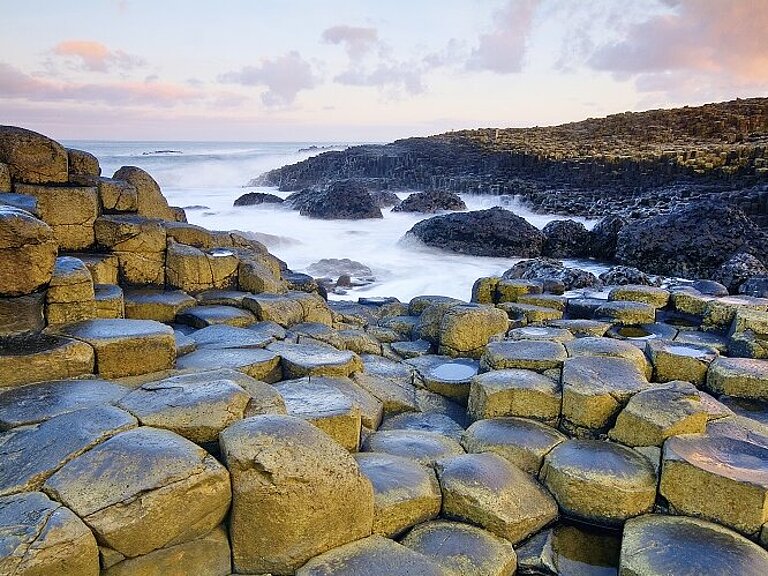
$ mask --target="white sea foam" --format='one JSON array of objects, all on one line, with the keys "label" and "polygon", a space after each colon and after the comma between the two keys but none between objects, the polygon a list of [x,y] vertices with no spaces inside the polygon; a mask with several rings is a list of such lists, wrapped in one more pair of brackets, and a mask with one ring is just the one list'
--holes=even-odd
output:
[{"label": "white sea foam", "polygon": [[[384,218],[380,220],[341,220],[327,221],[310,219],[279,205],[233,207],[234,200],[249,190],[288,195],[269,188],[242,188],[250,179],[270,169],[302,160],[321,151],[298,151],[313,145],[328,147],[329,143],[252,143],[118,142],[72,142],[66,144],[93,152],[100,160],[104,175],[110,176],[121,165],[137,165],[149,171],[159,182],[172,205],[207,207],[187,211],[189,222],[213,229],[251,231],[295,271],[303,271],[311,264],[323,258],[350,258],[370,267],[377,279],[376,283],[336,297],[354,299],[360,296],[394,296],[406,301],[419,294],[440,294],[468,300],[473,282],[479,277],[500,274],[517,262],[512,259],[457,255],[430,248],[403,236],[411,227],[427,216],[383,210]],[[554,217],[532,214],[511,197],[464,195],[464,199],[471,211],[500,205],[512,210],[538,227],[542,227]],[[586,261],[577,264],[596,273],[605,268],[594,262]],[[143,153],[171,149],[182,153],[149,155]]]}]

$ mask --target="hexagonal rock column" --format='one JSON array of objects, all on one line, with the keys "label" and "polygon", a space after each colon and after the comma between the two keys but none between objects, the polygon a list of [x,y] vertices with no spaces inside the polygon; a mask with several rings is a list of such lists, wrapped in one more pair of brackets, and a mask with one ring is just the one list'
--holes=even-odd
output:
[{"label": "hexagonal rock column", "polygon": [[172,221],[175,220],[173,211],[169,207],[167,201],[163,195],[159,186],[152,176],[140,168],[132,166],[124,166],[114,173],[113,178],[117,180],[124,180],[130,184],[135,188],[137,196],[136,208],[139,215],[148,218],[155,218]]},{"label": "hexagonal rock column", "polygon": [[661,386],[657,386],[640,392],[633,396],[619,415],[614,426],[608,434],[611,439],[629,446],[661,446],[666,438],[682,434],[705,432],[709,418],[708,406],[704,403],[697,389],[689,382],[673,381]]},{"label": "hexagonal rock column", "polygon": [[499,309],[489,306],[472,304],[451,307],[445,313],[440,322],[438,352],[447,356],[479,358],[492,336],[505,333],[508,328],[509,323],[506,313]]},{"label": "hexagonal rock column", "polygon": [[721,357],[714,361],[710,366],[705,387],[709,391],[714,394],[725,394],[736,397],[760,400],[768,400],[768,360],[762,360],[738,358],[727,358]]},{"label": "hexagonal rock column", "polygon": [[556,342],[524,340],[504,340],[489,343],[481,359],[481,369],[486,371],[490,370],[511,369],[524,369],[542,372],[554,368],[560,368],[567,357],[565,346]]},{"label": "hexagonal rock column", "polygon": [[0,341],[0,388],[9,387],[48,380],[71,378],[93,373],[94,367],[94,350],[89,344],[78,340],[43,334],[39,334]]},{"label": "hexagonal rock column", "polygon": [[106,213],[136,212],[138,199],[136,189],[134,186],[126,181],[102,177],[97,180],[99,197],[103,211]]},{"label": "hexagonal rock column", "polygon": [[100,572],[98,547],[91,530],[69,509],[51,500],[42,492],[29,492],[0,498],[0,573],[12,575],[79,576],[98,576]]},{"label": "hexagonal rock column", "polygon": [[559,382],[549,377],[530,370],[516,369],[501,369],[484,373],[474,377],[472,381],[468,403],[468,414],[473,421],[504,416],[516,416],[536,419],[552,423],[559,418],[562,399],[562,390]]},{"label": "hexagonal rock column", "polygon": [[634,325],[653,324],[656,320],[656,312],[655,308],[645,303],[637,302],[614,300],[606,303],[602,305],[595,310],[595,319],[608,321],[620,325]]},{"label": "hexagonal rock column", "polygon": [[95,239],[98,246],[115,254],[118,259],[120,280],[124,283],[134,285],[150,285],[165,286],[165,276],[166,233],[160,221],[135,216],[105,216],[98,217],[94,224]]},{"label": "hexagonal rock column", "polygon": [[645,350],[653,365],[654,369],[653,379],[657,382],[667,382],[677,380],[681,380],[700,385],[705,382],[709,365],[719,356],[718,350],[705,346],[673,342],[662,340],[651,340],[646,343]]},{"label": "hexagonal rock column", "polygon": [[89,344],[95,349],[97,373],[108,378],[146,374],[171,368],[174,364],[176,352],[174,334],[171,328],[158,322],[145,320],[111,319],[98,319],[65,326],[61,332]]},{"label": "hexagonal rock column", "polygon": [[563,395],[562,417],[564,426],[576,434],[587,436],[598,434],[607,428],[633,395],[650,386],[644,375],[630,362],[622,358],[596,357],[584,357],[568,358],[564,363],[562,375]]},{"label": "hexagonal rock column", "polygon": [[652,374],[652,367],[642,350],[629,342],[606,337],[584,337],[566,343],[565,347],[570,357],[597,357],[622,358],[631,362],[649,379]]},{"label": "hexagonal rock column", "polygon": [[170,430],[198,444],[217,441],[219,433],[232,423],[243,418],[251,400],[250,394],[237,384],[237,380],[206,373],[199,374],[195,373],[177,376],[155,382],[148,383],[130,393],[121,399],[118,405],[138,418],[142,424]]},{"label": "hexagonal rock column", "polygon": [[541,481],[554,495],[562,511],[567,515],[592,523],[610,526],[620,525],[629,518],[650,512],[655,503],[657,478],[651,463],[641,454],[620,445],[601,441],[583,440],[570,440],[555,447],[545,458],[540,474]]},{"label": "hexagonal rock column", "polygon": [[254,315],[247,310],[231,306],[215,305],[208,305],[206,306],[195,306],[185,309],[177,314],[176,322],[189,325],[199,329],[215,325],[227,325],[237,327],[244,327],[256,323],[256,319]]},{"label": "hexagonal rock column", "polygon": [[164,576],[172,574],[193,574],[197,576],[229,576],[231,572],[231,552],[226,529],[220,525],[211,532],[200,538],[154,551],[145,555],[120,561],[118,555],[114,555],[117,562],[111,565],[105,562],[106,554],[102,558],[102,576]]},{"label": "hexagonal rock column", "polygon": [[339,445],[311,424],[295,417],[265,415],[246,419],[229,427],[220,436],[221,450],[232,476],[233,496],[230,530],[235,572],[291,575],[311,558],[326,551],[372,534],[374,499],[371,484],[361,473],[352,456]]},{"label": "hexagonal rock column", "polygon": [[703,434],[690,434],[671,438],[664,443],[660,493],[677,513],[702,517],[732,528],[750,537],[756,537],[768,519],[768,448],[730,437],[719,437]]},{"label": "hexagonal rock column", "polygon": [[108,284],[94,284],[95,311],[95,317],[103,319],[120,319],[125,317],[124,304],[124,294],[122,289],[118,285]]},{"label": "hexagonal rock column", "polygon": [[501,417],[476,421],[464,433],[461,443],[468,453],[494,453],[504,458],[519,468],[533,475],[537,475],[542,465],[544,457],[557,445],[567,440],[566,436],[556,430],[542,423],[522,418]]},{"label": "hexagonal rock column", "polygon": [[182,291],[176,290],[166,290],[146,288],[128,289],[124,291],[125,309],[125,317],[130,319],[153,320],[166,323],[171,323],[175,321],[177,315],[187,309],[196,306],[197,302],[193,297]]},{"label": "hexagonal rock column", "polygon": [[15,189],[17,193],[31,196],[37,199],[38,209],[40,216],[52,229],[62,250],[79,250],[91,247],[94,243],[94,234],[93,225],[99,213],[99,205],[96,187],[50,186],[16,184]]},{"label": "hexagonal rock column", "polygon": [[458,442],[440,433],[421,430],[401,429],[381,430],[368,435],[363,445],[364,451],[369,452],[382,453],[411,459],[425,466],[433,466],[436,460],[451,456],[464,454],[464,450]]},{"label": "hexagonal rock column", "polygon": [[511,543],[480,528],[462,523],[438,520],[422,524],[413,529],[402,541],[403,545],[432,559],[436,562],[465,576],[508,576],[514,574],[517,566],[515,551]]},{"label": "hexagonal rock column", "polygon": [[430,558],[414,551],[391,540],[380,536],[371,536],[331,550],[312,559],[295,572],[296,576],[351,576],[380,574],[390,576],[460,576],[456,572],[434,561]]},{"label": "hexagonal rock column", "polygon": [[128,413],[111,406],[98,406],[61,414],[35,425],[20,427],[0,436],[0,494],[6,494],[40,489],[45,480],[70,460],[118,433],[137,426],[138,422]]},{"label": "hexagonal rock column", "polygon": [[301,378],[307,376],[331,376],[346,377],[363,370],[363,364],[357,354],[349,351],[341,351],[326,345],[294,344],[278,342],[269,345],[266,349],[280,355],[284,376],[288,378]]},{"label": "hexagonal rock column", "polygon": [[644,303],[656,309],[663,308],[669,303],[670,292],[665,289],[657,287],[641,285],[633,285],[629,284],[613,288],[609,293],[608,297],[609,301],[628,301]]},{"label": "hexagonal rock column", "polygon": [[416,384],[461,404],[466,404],[472,380],[479,370],[479,365],[477,361],[464,358],[453,359],[449,357],[437,355],[424,355],[404,361],[415,368]]},{"label": "hexagonal rock column", "polygon": [[444,459],[437,462],[436,468],[443,496],[443,516],[474,523],[514,544],[537,532],[558,517],[557,504],[550,494],[529,475],[496,454],[469,454]]},{"label": "hexagonal rock column", "polygon": [[193,369],[199,371],[207,371],[219,369],[229,369],[236,370],[258,380],[274,384],[282,379],[282,371],[280,365],[280,357],[271,351],[260,349],[215,349],[205,348],[187,354],[179,358],[176,363],[176,367],[180,369]]},{"label": "hexagonal rock column", "polygon": [[212,289],[225,289],[238,288],[238,269],[239,259],[232,251],[225,249],[216,249],[205,252],[197,248],[178,243],[169,238],[166,255],[166,281],[169,286],[194,293]]},{"label": "hexagonal rock column", "polygon": [[362,472],[371,482],[374,492],[374,514],[373,533],[388,537],[394,537],[411,527],[436,517],[440,512],[442,497],[438,482],[433,470],[417,463],[411,459],[378,453],[357,453],[355,458]]},{"label": "hexagonal rock column", "polygon": [[749,540],[721,526],[695,518],[655,515],[646,515],[627,521],[624,530],[619,571],[622,576],[664,576],[672,574],[679,575],[730,574],[742,576],[762,576],[768,573],[768,552]]},{"label": "hexagonal rock column", "polygon": [[67,464],[46,482],[44,490],[72,509],[93,529],[102,545],[128,557],[140,556],[161,548],[193,540],[210,532],[223,520],[229,508],[231,497],[229,475],[226,469],[204,450],[191,442],[171,432],[148,427],[140,427],[117,435]]},{"label": "hexagonal rock column", "polygon": [[16,182],[35,184],[58,183],[68,183],[68,156],[65,148],[49,138],[33,131],[11,126],[0,126],[0,162],[7,164],[11,179]]},{"label": "hexagonal rock column", "polygon": [[30,335],[42,331],[45,327],[44,306],[46,295],[44,291],[16,297],[0,297],[0,338]]},{"label": "hexagonal rock column", "polygon": [[0,296],[5,297],[18,296],[31,293],[50,281],[56,259],[58,244],[50,227],[27,212],[7,206],[0,206]]},{"label": "hexagonal rock column", "polygon": [[56,261],[52,278],[46,296],[46,318],[49,325],[77,322],[92,319],[96,316],[95,294],[92,276],[82,261],[73,257],[59,257]]},{"label": "hexagonal rock column", "polygon": [[360,407],[349,397],[331,386],[316,382],[312,379],[307,380],[301,379],[277,383],[275,388],[285,401],[287,413],[306,420],[322,430],[349,451],[357,451],[360,443],[361,433],[361,414]]}]

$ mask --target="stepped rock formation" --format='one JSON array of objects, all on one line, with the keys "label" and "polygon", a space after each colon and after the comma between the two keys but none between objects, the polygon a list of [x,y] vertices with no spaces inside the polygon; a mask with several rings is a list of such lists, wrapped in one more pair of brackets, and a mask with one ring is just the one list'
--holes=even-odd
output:
[{"label": "stepped rock formation", "polygon": [[[728,295],[724,286],[711,282],[611,286],[606,300],[562,295],[566,285],[598,282],[543,257],[516,265],[501,277],[478,278],[469,302],[438,296],[417,296],[407,304],[391,298],[329,302],[258,243],[236,233],[211,231],[184,222],[183,211],[168,206],[153,178],[134,166],[105,179],[95,158],[23,129],[1,127],[0,174],[8,175],[0,199],[0,574],[19,576],[233,575],[445,575],[567,574],[568,566],[595,573],[678,574],[694,566],[697,574],[763,576],[768,564],[768,299]],[[537,250],[572,250],[583,230],[567,225],[546,235],[528,230]],[[605,279],[644,279],[642,272],[623,267]]]},{"label": "stepped rock formation", "polygon": [[342,178],[362,181],[371,189],[410,190],[435,189],[467,193],[517,195],[537,211],[597,218],[617,213],[651,215],[709,196],[738,203],[748,214],[768,218],[768,98],[754,98],[695,107],[620,114],[552,127],[463,130],[428,137],[403,139],[386,145],[355,146],[343,151],[326,152],[302,162],[274,170],[252,180],[253,185],[273,185],[287,191],[324,186]]}]

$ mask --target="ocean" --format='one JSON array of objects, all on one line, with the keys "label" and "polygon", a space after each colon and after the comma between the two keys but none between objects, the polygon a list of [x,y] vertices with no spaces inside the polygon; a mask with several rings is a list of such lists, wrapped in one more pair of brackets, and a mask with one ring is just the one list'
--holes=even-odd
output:
[{"label": "ocean", "polygon": [[[104,176],[111,176],[120,166],[131,165],[145,169],[157,180],[170,204],[186,208],[189,222],[217,230],[235,230],[258,233],[271,252],[286,262],[293,271],[304,272],[312,264],[324,258],[348,258],[368,266],[376,279],[375,283],[331,296],[337,299],[355,299],[362,297],[394,296],[406,302],[417,295],[436,294],[469,300],[472,285],[478,277],[501,274],[518,260],[507,258],[478,257],[453,254],[427,247],[416,241],[403,238],[406,232],[426,215],[392,212],[385,208],[383,220],[339,220],[329,221],[310,219],[279,205],[233,207],[234,200],[246,192],[256,191],[273,193],[283,197],[289,195],[272,188],[243,187],[253,178],[271,169],[300,161],[329,149],[344,149],[349,143],[319,142],[272,143],[219,142],[141,142],[65,141],[65,146],[87,150],[99,159]],[[556,217],[534,214],[526,209],[512,196],[463,195],[470,211],[503,205],[540,228]],[[598,273],[607,268],[591,261],[568,261],[572,265]],[[581,220],[589,227],[595,222]]]}]

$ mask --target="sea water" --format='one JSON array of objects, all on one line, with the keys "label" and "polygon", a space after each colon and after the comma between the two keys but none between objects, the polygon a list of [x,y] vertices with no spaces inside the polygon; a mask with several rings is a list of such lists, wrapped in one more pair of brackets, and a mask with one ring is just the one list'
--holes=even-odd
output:
[{"label": "sea water", "polygon": [[[370,267],[376,279],[374,283],[331,297],[341,299],[355,299],[362,297],[394,296],[405,302],[417,295],[438,294],[468,300],[473,282],[479,277],[501,274],[515,263],[515,259],[458,255],[427,247],[405,234],[414,224],[430,215],[392,212],[389,208],[382,210],[384,218],[372,220],[318,220],[305,217],[285,206],[271,204],[249,207],[233,207],[234,200],[244,193],[254,191],[272,193],[284,198],[288,195],[273,188],[244,188],[251,179],[269,170],[300,161],[330,149],[344,149],[349,143],[318,142],[276,143],[210,142],[129,142],[71,141],[64,144],[91,152],[99,159],[104,176],[110,176],[122,165],[138,166],[148,171],[159,183],[170,204],[186,208],[188,222],[217,230],[236,230],[257,234],[273,253],[299,273],[323,258],[349,258]],[[557,217],[534,214],[526,209],[512,196],[462,195],[470,211],[502,205],[540,228]],[[606,267],[593,261],[570,261],[567,263],[599,273]],[[589,228],[594,223],[582,220]],[[404,199],[408,192],[398,194]]]}]

